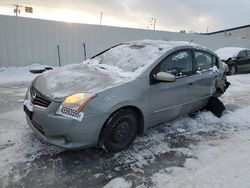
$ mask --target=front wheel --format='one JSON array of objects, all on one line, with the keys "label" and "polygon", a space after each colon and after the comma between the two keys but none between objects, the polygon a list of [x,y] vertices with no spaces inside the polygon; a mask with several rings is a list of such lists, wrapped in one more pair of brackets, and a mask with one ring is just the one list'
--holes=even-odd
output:
[{"label": "front wheel", "polygon": [[133,141],[135,139],[138,132],[138,127],[139,123],[138,121],[138,117],[135,111],[131,109],[127,108],[119,110],[112,115],[104,126],[104,127],[101,133],[100,140],[100,144],[102,148],[109,152],[118,152],[123,150],[127,148]]}]

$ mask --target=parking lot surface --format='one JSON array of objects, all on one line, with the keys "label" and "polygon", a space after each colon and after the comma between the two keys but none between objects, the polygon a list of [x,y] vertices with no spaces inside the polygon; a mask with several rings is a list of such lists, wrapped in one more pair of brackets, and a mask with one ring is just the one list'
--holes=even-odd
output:
[{"label": "parking lot surface", "polygon": [[74,151],[67,151],[45,143],[34,134],[26,122],[23,110],[23,99],[30,81],[11,81],[7,83],[0,83],[0,167],[1,171],[0,178],[0,187],[110,187],[118,185],[122,187],[162,187],[166,186],[179,187],[201,187],[232,187],[238,183],[242,187],[249,187],[250,171],[247,157],[250,153],[250,109],[250,74],[232,76],[228,78],[232,85],[221,99],[224,103],[227,109],[222,118],[215,117],[212,113],[205,111],[199,112],[195,115],[182,117],[150,129],[146,134],[137,138],[130,148],[125,151],[115,154],[108,153],[96,148]]}]

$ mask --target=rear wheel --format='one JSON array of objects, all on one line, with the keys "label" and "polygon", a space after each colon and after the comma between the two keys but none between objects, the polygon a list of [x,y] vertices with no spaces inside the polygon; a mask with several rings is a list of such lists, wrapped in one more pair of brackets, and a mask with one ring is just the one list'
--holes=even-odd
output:
[{"label": "rear wheel", "polygon": [[229,75],[233,75],[236,74],[237,69],[235,65],[232,65],[230,66]]},{"label": "rear wheel", "polygon": [[101,133],[100,142],[101,147],[102,147],[109,152],[118,152],[123,150],[127,148],[133,141],[135,139],[138,132],[138,127],[139,123],[138,121],[138,117],[135,111],[131,109],[127,108],[119,110],[112,115],[104,126],[104,127]]}]

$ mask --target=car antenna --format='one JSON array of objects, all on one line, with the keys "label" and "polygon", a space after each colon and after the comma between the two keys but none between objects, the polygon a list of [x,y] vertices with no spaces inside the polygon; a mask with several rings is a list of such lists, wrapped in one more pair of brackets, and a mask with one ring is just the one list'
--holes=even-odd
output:
[{"label": "car antenna", "polygon": [[193,38],[189,43],[190,45],[193,41]]}]

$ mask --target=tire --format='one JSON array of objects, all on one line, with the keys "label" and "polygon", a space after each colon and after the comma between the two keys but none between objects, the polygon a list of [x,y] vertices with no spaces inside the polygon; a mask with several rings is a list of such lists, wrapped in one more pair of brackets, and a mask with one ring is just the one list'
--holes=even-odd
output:
[{"label": "tire", "polygon": [[121,151],[125,149],[133,142],[137,135],[139,128],[139,122],[138,117],[135,111],[129,108],[127,108],[119,110],[112,115],[104,126],[104,127],[101,133],[100,140],[100,144],[102,148],[109,152],[114,153]]},{"label": "tire", "polygon": [[233,64],[230,68],[229,73],[229,75],[233,75],[236,74],[237,70],[237,67],[234,65]]}]

